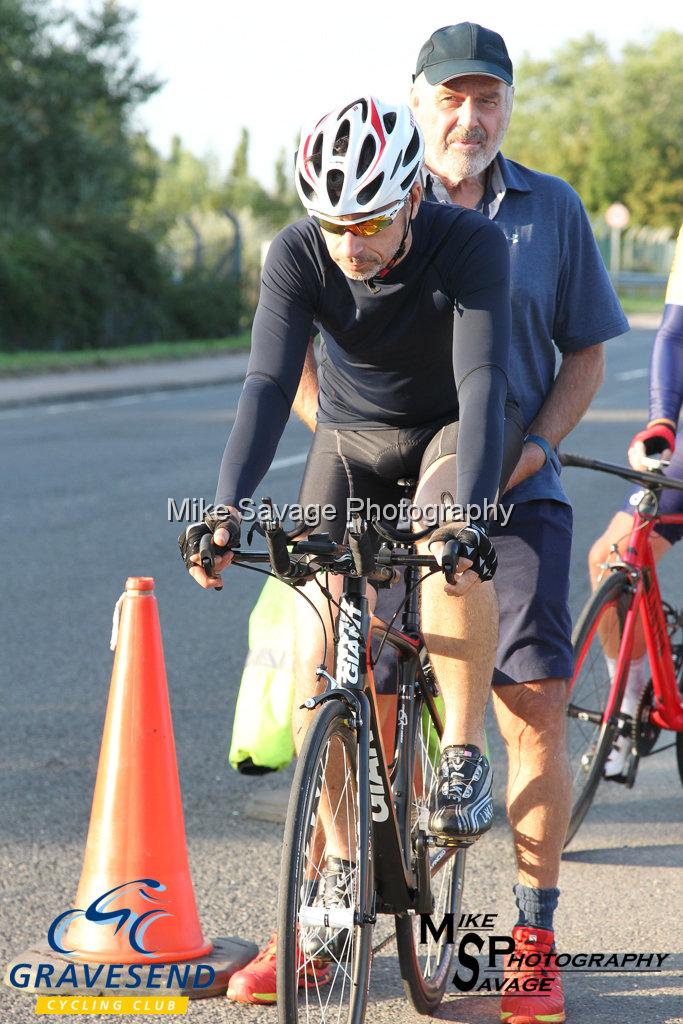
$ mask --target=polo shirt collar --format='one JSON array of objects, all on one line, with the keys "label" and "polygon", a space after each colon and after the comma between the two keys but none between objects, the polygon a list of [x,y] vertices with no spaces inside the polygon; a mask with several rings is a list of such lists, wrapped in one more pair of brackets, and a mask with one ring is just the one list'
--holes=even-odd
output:
[{"label": "polo shirt collar", "polygon": [[[498,153],[488,170],[486,190],[484,200],[484,212],[491,220],[495,217],[508,190],[529,193],[532,189],[531,185],[519,170],[506,161],[502,153]],[[430,188],[434,199],[442,203],[451,203],[447,189],[439,177],[433,173],[425,171],[424,181],[425,187]]]},{"label": "polo shirt collar", "polygon": [[530,182],[523,172],[522,168],[516,167],[510,163],[504,158],[503,154],[499,152],[494,161],[500,170],[506,189],[527,193],[532,191],[532,186]]}]

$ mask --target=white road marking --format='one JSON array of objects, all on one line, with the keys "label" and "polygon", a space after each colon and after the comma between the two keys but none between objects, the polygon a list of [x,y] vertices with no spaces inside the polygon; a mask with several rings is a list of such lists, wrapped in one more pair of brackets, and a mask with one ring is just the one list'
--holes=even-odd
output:
[{"label": "white road marking", "polygon": [[647,421],[648,413],[647,408],[633,408],[631,409],[589,409],[583,418],[581,422],[630,423],[641,423]]},{"label": "white road marking", "polygon": [[276,471],[305,463],[308,456],[308,450],[297,454],[279,459],[274,460],[270,467],[270,471]]},{"label": "white road marking", "polygon": [[647,377],[649,373],[648,368],[640,368],[632,370],[620,372],[615,375],[615,379],[619,381],[625,381],[643,379]]}]

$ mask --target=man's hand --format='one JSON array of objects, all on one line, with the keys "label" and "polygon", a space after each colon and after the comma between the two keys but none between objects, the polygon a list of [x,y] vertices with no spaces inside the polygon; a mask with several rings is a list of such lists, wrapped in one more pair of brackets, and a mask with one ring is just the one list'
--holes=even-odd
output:
[{"label": "man's hand", "polygon": [[532,476],[536,473],[544,466],[546,459],[544,451],[536,444],[532,442],[526,442],[523,446],[520,458],[505,488],[505,493],[518,484]]},{"label": "man's hand", "polygon": [[[239,543],[239,525],[241,518],[240,513],[233,506],[229,506],[216,515],[210,509],[202,523],[189,525],[179,538],[181,554],[190,574],[203,589],[222,590],[223,582],[220,573],[230,564],[234,556],[227,546]],[[210,535],[215,549],[226,549],[224,553],[214,550],[213,575],[208,575],[201,562],[200,546],[203,537]]]},{"label": "man's hand", "polygon": [[[450,596],[463,596],[473,587],[480,584],[481,580],[472,569],[473,561],[461,556],[458,560],[455,570],[456,582],[452,584],[446,581],[444,576],[444,592]],[[430,552],[442,566],[446,543],[438,541],[430,545]]]},{"label": "man's hand", "polygon": [[447,580],[444,584],[444,592],[451,596],[463,596],[475,585],[493,578],[497,567],[497,560],[495,551],[485,529],[477,524],[453,522],[438,529],[433,535],[428,547],[440,565],[444,565],[444,560],[450,557],[454,545],[459,545],[465,550],[459,557],[452,574],[455,578],[454,582]]}]

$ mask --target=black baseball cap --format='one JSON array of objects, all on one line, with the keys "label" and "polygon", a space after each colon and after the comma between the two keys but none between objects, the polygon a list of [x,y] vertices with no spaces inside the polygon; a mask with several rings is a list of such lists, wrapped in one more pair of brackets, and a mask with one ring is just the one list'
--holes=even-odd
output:
[{"label": "black baseball cap", "polygon": [[466,22],[441,28],[434,32],[419,52],[414,79],[424,72],[428,83],[435,86],[459,76],[480,74],[495,77],[509,85],[513,84],[513,68],[504,40],[498,33],[474,23]]}]

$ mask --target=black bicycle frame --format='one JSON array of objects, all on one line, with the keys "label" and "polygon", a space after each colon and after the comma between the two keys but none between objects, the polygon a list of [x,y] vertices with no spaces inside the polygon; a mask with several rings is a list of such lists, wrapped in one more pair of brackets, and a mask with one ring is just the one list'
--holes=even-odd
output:
[{"label": "black bicycle frame", "polygon": [[[420,661],[421,642],[418,626],[417,570],[410,565],[406,570],[407,599],[402,624],[405,632],[388,634],[386,640],[399,654],[399,675],[396,741],[393,761],[395,765],[394,790],[383,750],[377,710],[368,671],[368,647],[370,624],[365,578],[345,577],[337,623],[338,640],[335,657],[334,676],[337,686],[330,687],[306,706],[314,707],[331,699],[341,700],[351,710],[358,738],[359,764],[369,764],[369,772],[358,772],[359,823],[362,855],[359,870],[360,913],[363,921],[374,921],[377,912],[396,914],[411,910],[422,913],[432,912],[427,846],[417,867],[420,874],[419,901],[417,880],[411,864],[406,864],[403,848],[413,782],[414,748],[405,741],[413,736],[416,684],[436,724],[438,737],[442,732],[441,719],[433,698],[432,687]],[[367,866],[373,845],[374,849],[374,884],[376,903],[370,890]],[[405,797],[399,802],[400,821],[394,805],[394,793]]]}]

